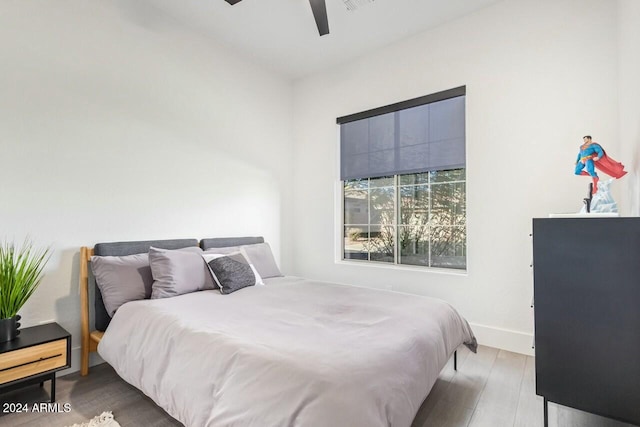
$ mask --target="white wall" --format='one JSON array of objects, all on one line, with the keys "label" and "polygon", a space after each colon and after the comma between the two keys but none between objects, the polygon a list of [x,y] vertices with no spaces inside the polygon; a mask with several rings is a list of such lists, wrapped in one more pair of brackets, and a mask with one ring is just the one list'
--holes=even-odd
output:
[{"label": "white wall", "polygon": [[[21,312],[26,326],[54,318],[74,334],[74,349],[79,348],[78,248],[98,241],[263,234],[272,244],[285,272],[316,278],[434,296],[449,300],[471,321],[482,343],[527,353],[532,339],[530,217],[578,209],[589,180],[572,176],[573,161],[583,134],[590,133],[632,169],[619,204],[630,213],[639,214],[638,94],[638,2],[634,0],[509,0],[393,45],[345,65],[291,84],[239,57],[211,39],[204,39],[156,10],[125,0],[77,2],[40,2],[33,0],[6,0],[0,6],[0,182],[0,237],[20,239],[29,234],[40,245],[51,244],[54,250],[43,284]],[[339,201],[336,117],[458,86],[467,85],[469,274],[465,275],[335,264],[336,208]]]},{"label": "white wall", "polygon": [[282,259],[284,272],[291,268],[285,227],[291,208],[291,168],[281,167],[291,162],[292,89],[290,82],[254,66],[213,41],[197,36],[152,8],[125,1],[44,2],[32,0],[6,0],[0,6],[0,162],[0,238],[22,240],[27,234],[40,246],[51,245],[54,251],[41,286],[21,312],[25,327],[53,319],[73,333],[74,370],[77,366],[80,337],[78,274],[80,246],[106,241],[166,238],[196,238],[245,235],[264,235]]},{"label": "white wall", "polygon": [[[619,152],[618,136],[617,57],[617,3],[604,0],[509,0],[370,54],[341,67],[300,80],[294,85],[295,139],[294,271],[297,275],[438,297],[452,303],[472,324],[482,344],[530,353],[533,325],[531,303],[532,288],[530,231],[532,217],[544,217],[553,212],[578,212],[590,180],[573,175],[574,160],[583,135],[591,134],[612,153]],[[337,117],[460,86],[467,85],[467,137],[468,275],[359,266],[335,262],[335,249],[340,231],[336,208],[339,204]]]},{"label": "white wall", "polygon": [[627,215],[640,216],[640,78],[640,2],[636,0],[620,0],[619,13],[619,99],[621,155],[621,159],[629,172],[624,178],[626,203],[622,205],[622,212]]}]

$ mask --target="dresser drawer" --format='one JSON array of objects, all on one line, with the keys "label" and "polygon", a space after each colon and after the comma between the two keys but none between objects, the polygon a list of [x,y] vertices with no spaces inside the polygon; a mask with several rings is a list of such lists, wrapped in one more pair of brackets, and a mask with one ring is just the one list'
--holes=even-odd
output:
[{"label": "dresser drawer", "polygon": [[6,383],[66,366],[68,364],[67,355],[67,338],[58,340],[0,354],[0,384]]}]

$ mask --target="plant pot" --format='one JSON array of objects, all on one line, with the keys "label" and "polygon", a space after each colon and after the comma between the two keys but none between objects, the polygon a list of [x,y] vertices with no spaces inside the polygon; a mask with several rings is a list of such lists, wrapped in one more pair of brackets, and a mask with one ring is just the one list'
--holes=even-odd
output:
[{"label": "plant pot", "polygon": [[16,338],[20,333],[19,329],[20,325],[19,321],[21,317],[19,314],[11,318],[0,319],[0,343],[10,341]]}]

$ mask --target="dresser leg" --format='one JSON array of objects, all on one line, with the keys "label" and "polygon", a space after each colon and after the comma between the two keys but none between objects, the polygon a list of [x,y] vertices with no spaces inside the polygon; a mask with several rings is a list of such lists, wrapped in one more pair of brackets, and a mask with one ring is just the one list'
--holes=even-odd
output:
[{"label": "dresser leg", "polygon": [[547,399],[543,397],[544,418],[544,427],[548,427],[548,403]]},{"label": "dresser leg", "polygon": [[454,351],[454,370],[457,371],[457,351],[458,350]]}]

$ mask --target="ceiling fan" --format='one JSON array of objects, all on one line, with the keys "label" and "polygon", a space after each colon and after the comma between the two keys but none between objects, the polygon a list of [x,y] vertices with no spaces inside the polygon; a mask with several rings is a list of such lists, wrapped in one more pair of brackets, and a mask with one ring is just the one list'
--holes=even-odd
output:
[{"label": "ceiling fan", "polygon": [[[310,4],[317,26],[320,36],[325,35],[329,33],[329,29],[327,13],[325,0],[309,0]],[[224,0],[231,5],[234,5],[240,2],[242,0]]]}]

